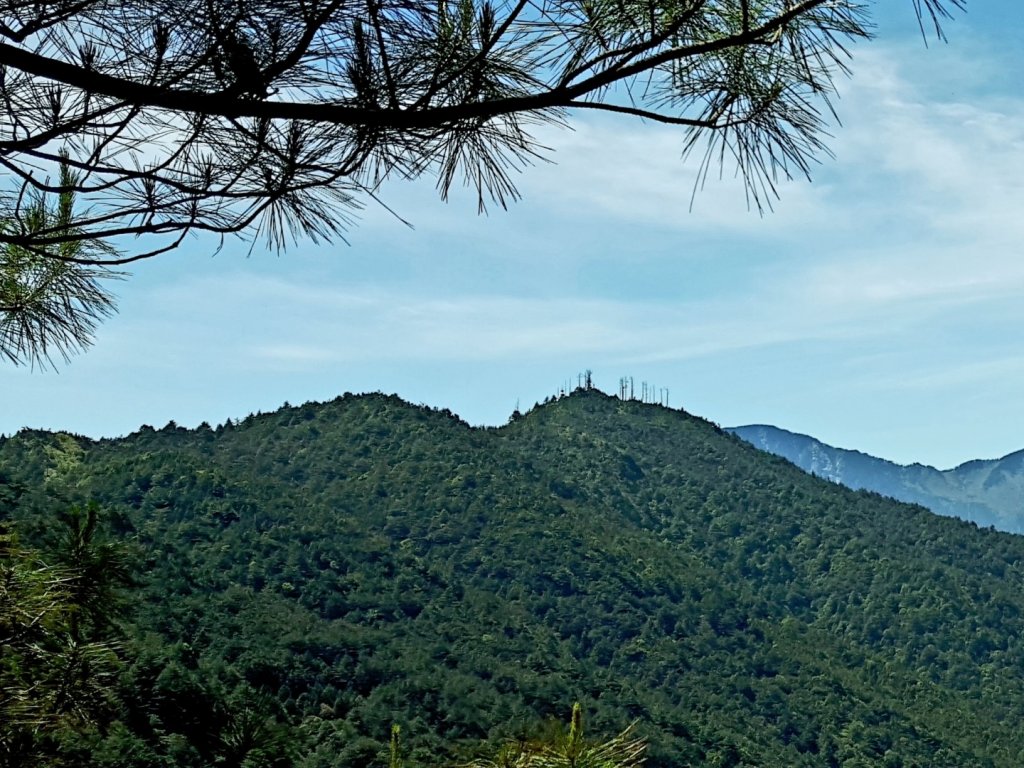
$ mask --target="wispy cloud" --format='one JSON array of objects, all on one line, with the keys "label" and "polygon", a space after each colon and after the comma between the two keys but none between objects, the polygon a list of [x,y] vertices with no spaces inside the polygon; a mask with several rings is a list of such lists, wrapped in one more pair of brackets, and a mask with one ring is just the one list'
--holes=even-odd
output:
[{"label": "wispy cloud", "polygon": [[[584,121],[577,130],[545,136],[559,165],[534,169],[523,179],[526,198],[547,211],[532,221],[532,232],[509,230],[500,215],[482,224],[451,208],[423,208],[418,218],[458,222],[474,237],[443,252],[423,253],[427,274],[487,273],[480,265],[509,258],[517,246],[537,241],[539,231],[561,244],[566,260],[587,271],[599,271],[605,254],[579,252],[578,233],[617,230],[638,239],[655,231],[680,245],[654,258],[652,274],[686,276],[686,268],[722,272],[709,294],[670,301],[658,296],[659,285],[633,282],[618,295],[606,289],[597,297],[574,283],[562,285],[557,265],[520,274],[512,291],[478,278],[475,285],[446,288],[443,280],[411,284],[400,275],[369,283],[341,275],[325,280],[261,276],[238,271],[193,278],[165,288],[153,305],[206,307],[193,320],[215,347],[220,326],[233,328],[220,342],[236,365],[281,365],[313,369],[325,363],[415,360],[504,361],[590,354],[631,362],[681,360],[806,341],[869,339],[903,334],[906,342],[952,308],[1006,300],[1024,290],[1024,263],[1017,244],[1024,240],[1024,145],[1024,100],[926,100],[902,72],[898,54],[878,48],[858,52],[856,78],[844,86],[840,110],[849,117],[835,137],[837,160],[821,166],[822,181],[786,183],[778,211],[761,218],[747,209],[739,181],[710,181],[689,213],[695,169],[679,160],[680,133],[667,127],[608,120]],[[703,248],[723,250],[694,263],[687,245],[697,233]],[[772,259],[758,260],[757,250],[774,241]],[[729,275],[744,249],[743,274]],[[250,327],[230,323],[232,317],[254,317]]]}]

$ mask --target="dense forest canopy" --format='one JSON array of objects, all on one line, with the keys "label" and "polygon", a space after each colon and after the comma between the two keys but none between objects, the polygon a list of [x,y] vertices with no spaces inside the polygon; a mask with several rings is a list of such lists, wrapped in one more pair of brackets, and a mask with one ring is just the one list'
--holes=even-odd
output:
[{"label": "dense forest canopy", "polygon": [[93,500],[105,511],[110,536],[135,548],[138,574],[120,653],[119,704],[84,740],[64,745],[81,765],[112,766],[126,753],[139,766],[223,764],[241,733],[258,734],[279,764],[331,768],[385,764],[392,723],[401,725],[408,763],[430,765],[470,756],[482,741],[530,735],[580,702],[593,734],[616,734],[636,720],[636,734],[649,742],[649,766],[1018,766],[1024,743],[1018,724],[1024,710],[1024,540],[816,479],[683,411],[580,391],[535,408],[500,429],[473,429],[448,412],[410,405],[393,396],[367,395],[286,408],[218,426],[145,428],[123,439],[94,441],[70,435],[26,431],[0,441],[1,512],[26,544],[46,551],[55,513]]}]

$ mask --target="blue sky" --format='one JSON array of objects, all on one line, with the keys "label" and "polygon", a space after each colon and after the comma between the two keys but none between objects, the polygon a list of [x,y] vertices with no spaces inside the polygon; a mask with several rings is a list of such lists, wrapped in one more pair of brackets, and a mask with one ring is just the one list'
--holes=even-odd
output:
[{"label": "blue sky", "polygon": [[878,39],[855,47],[852,79],[842,82],[832,159],[815,169],[813,182],[784,183],[773,213],[748,212],[741,185],[731,178],[710,181],[689,210],[696,165],[680,160],[681,134],[668,127],[609,117],[576,116],[572,130],[545,131],[550,161],[526,170],[519,182],[524,201],[481,217],[467,194],[442,204],[430,184],[391,184],[383,196],[415,228],[410,231],[378,207],[365,210],[347,245],[298,244],[281,257],[237,243],[216,254],[202,240],[142,265],[119,287],[120,313],[101,328],[94,349],[53,371],[0,367],[0,434],[24,427],[63,429],[96,437],[124,435],[144,425],[216,423],[292,403],[375,389],[456,411],[472,424],[502,424],[518,402],[524,409],[591,368],[597,385],[612,392],[623,374],[670,389],[670,404],[727,425],[769,423],[907,464],[916,461],[941,467],[1024,449],[1024,95],[1019,77],[1024,57],[1018,33],[1024,14],[1011,0],[978,1],[947,27],[951,43],[923,45],[909,0],[877,2]]}]

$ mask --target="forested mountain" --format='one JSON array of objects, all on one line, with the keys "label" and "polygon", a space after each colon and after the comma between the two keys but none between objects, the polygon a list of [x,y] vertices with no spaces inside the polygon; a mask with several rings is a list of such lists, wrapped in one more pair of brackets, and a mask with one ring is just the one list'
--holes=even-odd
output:
[{"label": "forested mountain", "polygon": [[1016,452],[999,459],[970,461],[947,471],[919,464],[904,466],[862,453],[833,447],[808,436],[767,425],[748,425],[728,430],[761,449],[788,459],[806,471],[856,489],[867,489],[906,502],[922,504],[938,514],[948,515],[1014,533],[1024,533],[1024,451]]},{"label": "forested mountain", "polygon": [[[686,412],[580,391],[536,408],[499,429],[473,429],[452,415],[381,395],[350,396],[194,430],[147,427],[124,439],[95,441],[69,435],[26,431],[0,441],[0,515],[16,524],[24,542],[44,549],[59,510],[97,500],[119,536],[139,553],[116,709],[77,749],[81,766],[297,765],[309,768],[382,766],[391,723],[401,724],[410,765],[431,765],[470,752],[481,740],[528,734],[581,701],[591,733],[616,733],[633,721],[650,744],[649,766],[894,766],[1019,767],[1024,748],[1024,540],[813,477]],[[264,762],[242,762],[242,747],[257,738],[269,743]]]}]

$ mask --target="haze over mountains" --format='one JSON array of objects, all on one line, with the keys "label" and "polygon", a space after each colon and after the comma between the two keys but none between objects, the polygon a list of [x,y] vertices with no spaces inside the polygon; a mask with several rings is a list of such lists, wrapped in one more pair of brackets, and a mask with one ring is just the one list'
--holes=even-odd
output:
[{"label": "haze over mountains", "polygon": [[904,466],[857,451],[833,447],[814,438],[769,425],[747,425],[727,430],[765,451],[785,458],[810,473],[854,489],[867,489],[901,501],[920,504],[939,514],[955,517],[1012,533],[1024,533],[1024,449],[998,459],[969,461],[947,471],[920,464]]},{"label": "haze over mountains", "polygon": [[580,390],[518,416],[503,428],[472,428],[453,415],[376,393],[296,406],[216,426],[144,428],[123,439],[95,441],[62,433],[27,431],[0,440],[0,521],[16,525],[24,541],[45,548],[55,516],[72,504],[98,501],[118,535],[139,550],[139,584],[131,601],[118,710],[80,747],[82,768],[116,768],[131,754],[134,768],[225,766],[241,722],[254,723],[289,748],[295,768],[368,768],[385,765],[391,723],[401,724],[410,766],[452,765],[488,738],[530,735],[581,701],[591,734],[612,735],[636,720],[639,735],[650,740],[649,768],[912,768],[1020,768],[1024,734],[1024,540],[816,478],[683,411]]}]

